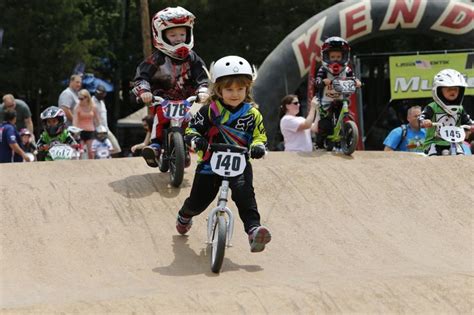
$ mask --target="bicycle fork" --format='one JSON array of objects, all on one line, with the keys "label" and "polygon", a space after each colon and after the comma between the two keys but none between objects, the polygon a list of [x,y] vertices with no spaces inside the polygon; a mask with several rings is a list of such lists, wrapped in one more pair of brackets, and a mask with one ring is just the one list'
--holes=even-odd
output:
[{"label": "bicycle fork", "polygon": [[212,236],[214,224],[216,224],[216,217],[227,214],[228,218],[226,221],[227,225],[226,246],[231,247],[232,246],[231,241],[233,235],[234,223],[234,216],[230,209],[227,206],[229,186],[229,180],[224,179],[221,184],[217,207],[216,207],[209,213],[208,218],[208,239],[207,243],[210,244],[212,243]]}]

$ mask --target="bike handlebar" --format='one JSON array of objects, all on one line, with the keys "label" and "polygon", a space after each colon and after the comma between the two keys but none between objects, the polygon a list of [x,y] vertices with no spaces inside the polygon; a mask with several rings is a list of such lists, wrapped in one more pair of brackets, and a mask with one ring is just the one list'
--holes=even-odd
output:
[{"label": "bike handlebar", "polygon": [[[432,126],[437,127],[435,126],[443,127],[444,125],[442,123],[432,122]],[[454,127],[459,127],[465,129],[469,129],[472,127],[469,125],[459,125],[461,126],[456,126]]]},{"label": "bike handlebar", "polygon": [[236,152],[239,153],[246,154],[248,153],[248,149],[245,147],[240,146],[236,145],[229,144],[215,143],[211,143],[213,144],[209,144],[209,151],[213,152],[224,151]]}]

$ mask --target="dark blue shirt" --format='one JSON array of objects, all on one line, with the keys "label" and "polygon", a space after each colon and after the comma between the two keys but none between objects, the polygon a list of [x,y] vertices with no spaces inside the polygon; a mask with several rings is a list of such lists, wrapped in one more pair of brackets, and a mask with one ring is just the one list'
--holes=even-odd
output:
[{"label": "dark blue shirt", "polygon": [[0,163],[8,163],[13,162],[14,153],[9,144],[13,144],[18,143],[20,138],[19,134],[15,126],[7,122],[5,122],[0,125]]}]

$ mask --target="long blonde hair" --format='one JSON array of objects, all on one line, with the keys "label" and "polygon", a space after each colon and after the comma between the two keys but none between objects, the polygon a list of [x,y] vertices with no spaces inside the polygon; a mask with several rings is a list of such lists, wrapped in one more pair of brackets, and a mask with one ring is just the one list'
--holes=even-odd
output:
[{"label": "long blonde hair", "polygon": [[[90,94],[88,90],[87,89],[83,89],[78,92],[78,97],[81,98],[85,98],[88,106],[87,106],[89,110],[93,110],[95,106],[94,102],[93,102]],[[81,102],[79,100],[79,106]]]},{"label": "long blonde hair", "polygon": [[254,107],[258,107],[258,106],[253,99],[252,94],[252,89],[253,81],[251,77],[247,75],[231,75],[229,76],[225,76],[217,79],[215,83],[211,85],[211,95],[210,100],[215,101],[222,98],[222,89],[230,87],[234,83],[239,86],[246,86],[246,94],[244,102],[249,103]]}]

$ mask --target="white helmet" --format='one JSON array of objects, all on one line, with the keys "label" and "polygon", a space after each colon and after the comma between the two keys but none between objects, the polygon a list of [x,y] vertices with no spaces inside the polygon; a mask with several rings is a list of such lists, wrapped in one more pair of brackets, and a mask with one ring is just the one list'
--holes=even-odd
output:
[{"label": "white helmet", "polygon": [[[466,81],[462,74],[455,70],[451,69],[445,69],[436,74],[433,80],[432,93],[434,99],[446,112],[452,116],[455,116],[457,112],[461,107],[464,96],[465,88],[468,86]],[[448,101],[443,95],[441,91],[441,87],[459,87],[460,91],[458,97],[453,101]]]},{"label": "white helmet", "polygon": [[[171,57],[182,60],[186,58],[189,54],[189,52],[193,47],[193,28],[195,16],[190,12],[179,6],[177,7],[169,7],[156,13],[152,19],[153,43],[155,47]],[[187,31],[186,41],[174,46],[169,42],[164,33],[166,30],[175,27],[185,27]]]},{"label": "white helmet", "polygon": [[235,75],[248,75],[253,81],[256,77],[256,69],[250,65],[248,61],[241,57],[237,56],[227,56],[218,60],[212,64],[210,69],[211,79],[212,83],[215,83],[218,78],[226,76]]},{"label": "white helmet", "polygon": [[107,138],[108,134],[108,130],[105,126],[101,125],[99,125],[96,129],[96,137],[99,141],[103,141]]}]

